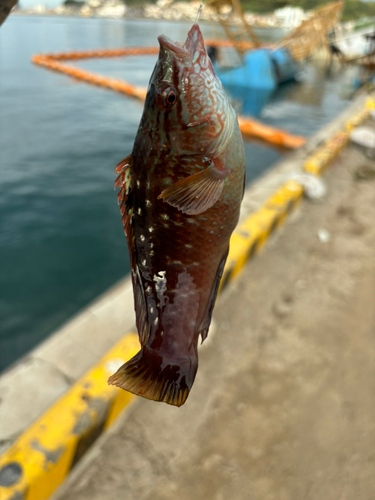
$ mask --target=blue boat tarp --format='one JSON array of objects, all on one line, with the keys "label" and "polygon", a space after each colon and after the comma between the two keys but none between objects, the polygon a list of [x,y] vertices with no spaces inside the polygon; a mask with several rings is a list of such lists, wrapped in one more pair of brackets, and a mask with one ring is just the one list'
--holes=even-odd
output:
[{"label": "blue boat tarp", "polygon": [[286,49],[279,49],[270,51],[270,56],[273,62],[275,69],[276,77],[278,84],[286,82],[295,79],[298,69],[296,63],[290,55],[289,51]]},{"label": "blue boat tarp", "polygon": [[246,53],[244,57],[244,64],[238,67],[225,70],[215,65],[215,71],[222,82],[224,86],[249,88],[256,89],[268,89],[272,90],[276,89],[279,84],[294,78],[297,72],[297,66],[286,49],[281,49],[273,50],[264,48],[252,50]]},{"label": "blue boat tarp", "polygon": [[225,90],[232,100],[235,105],[240,107],[242,115],[256,117],[260,116],[262,110],[275,92],[275,89],[245,87],[234,85],[225,85]]}]

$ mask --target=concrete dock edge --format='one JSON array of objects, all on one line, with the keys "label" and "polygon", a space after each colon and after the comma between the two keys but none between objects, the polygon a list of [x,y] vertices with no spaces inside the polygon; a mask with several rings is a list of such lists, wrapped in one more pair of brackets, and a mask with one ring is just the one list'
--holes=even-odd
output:
[{"label": "concrete dock edge", "polygon": [[[135,397],[125,392],[107,385],[107,377],[140,348],[135,333],[123,334],[135,331],[132,292],[129,279],[113,288],[0,378],[0,431],[0,487],[0,500],[22,499],[29,500],[47,499],[68,474],[71,469],[100,434]],[[371,109],[375,108],[374,100],[361,96],[341,115],[332,123],[313,137],[305,146],[269,171],[247,189],[239,224],[231,239],[231,246],[220,289],[224,289],[238,276],[246,262],[258,253],[272,234],[286,221],[303,197],[304,187],[293,174],[307,173],[316,176],[322,175],[329,164],[342,150],[349,138],[349,132],[367,118]],[[37,399],[40,385],[35,387],[38,381],[50,387],[45,398]],[[100,357],[103,352],[108,352],[104,357]]]}]

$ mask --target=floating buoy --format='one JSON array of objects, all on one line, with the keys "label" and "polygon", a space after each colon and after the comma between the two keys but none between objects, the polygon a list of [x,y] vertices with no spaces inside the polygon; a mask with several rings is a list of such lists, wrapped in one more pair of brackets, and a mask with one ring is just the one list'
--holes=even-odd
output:
[{"label": "floating buoy", "polygon": [[238,116],[239,128],[244,136],[257,137],[262,139],[275,145],[287,148],[297,148],[303,145],[306,141],[304,137],[292,135],[287,132],[280,129],[274,128],[264,124],[256,120]]},{"label": "floating buoy", "polygon": [[[53,54],[35,55],[31,58],[33,63],[65,74],[88,83],[110,89],[144,101],[147,92],[146,88],[136,86],[122,80],[112,78],[96,74],[65,63],[68,60],[95,58],[158,54],[159,50],[157,47],[136,47],[132,48],[74,52]],[[295,136],[282,130],[267,126],[255,120],[243,117],[238,117],[239,125],[243,136],[248,137],[257,137],[275,145],[287,148],[297,148],[305,143],[305,138],[299,136]],[[215,40],[207,41],[207,45],[220,46],[230,46],[230,41]]]}]

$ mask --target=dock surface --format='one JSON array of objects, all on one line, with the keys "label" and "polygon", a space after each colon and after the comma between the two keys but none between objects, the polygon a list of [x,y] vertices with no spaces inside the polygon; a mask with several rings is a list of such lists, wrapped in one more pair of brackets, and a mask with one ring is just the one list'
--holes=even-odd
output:
[{"label": "dock surface", "polygon": [[260,255],[248,263],[238,279],[225,290],[216,304],[213,330],[200,350],[200,364],[196,380],[186,404],[179,408],[138,398],[108,431],[102,435],[54,496],[53,500],[170,500],[175,499],[250,500],[369,500],[374,498],[375,480],[375,178],[370,176],[357,180],[363,166],[375,167],[375,162],[351,144],[334,162],[323,179],[328,193],[319,201],[304,201],[281,231],[274,236]]}]

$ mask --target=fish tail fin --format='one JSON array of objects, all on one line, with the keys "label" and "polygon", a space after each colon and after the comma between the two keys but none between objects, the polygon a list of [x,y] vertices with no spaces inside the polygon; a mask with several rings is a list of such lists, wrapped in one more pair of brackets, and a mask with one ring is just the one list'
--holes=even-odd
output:
[{"label": "fish tail fin", "polygon": [[141,350],[131,359],[119,368],[117,372],[109,378],[108,383],[116,386],[135,394],[151,400],[165,402],[172,405],[181,406],[186,400],[194,381],[198,366],[198,359],[196,354],[189,356],[182,357],[171,360],[164,358],[153,350],[143,345]]}]

